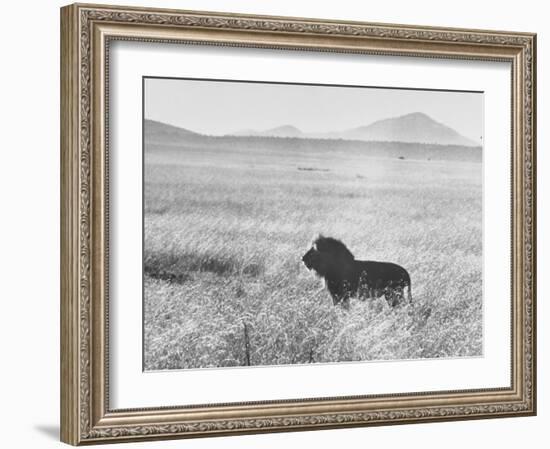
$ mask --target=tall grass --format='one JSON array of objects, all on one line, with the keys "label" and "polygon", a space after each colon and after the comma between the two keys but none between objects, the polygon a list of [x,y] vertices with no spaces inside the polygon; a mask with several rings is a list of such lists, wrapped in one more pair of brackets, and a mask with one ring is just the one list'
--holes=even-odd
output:
[{"label": "tall grass", "polygon": [[[477,163],[418,161],[386,159],[333,157],[287,153],[285,157],[259,151],[244,155],[221,151],[207,155],[187,150],[184,154],[158,154],[145,160],[145,311],[145,366],[146,370],[253,365],[475,356],[482,352],[482,276],[481,165]],[[411,273],[414,304],[391,310],[383,299],[352,302],[349,312],[334,306],[324,287],[299,261],[316,231],[342,239],[359,259],[392,261],[402,265]]]}]

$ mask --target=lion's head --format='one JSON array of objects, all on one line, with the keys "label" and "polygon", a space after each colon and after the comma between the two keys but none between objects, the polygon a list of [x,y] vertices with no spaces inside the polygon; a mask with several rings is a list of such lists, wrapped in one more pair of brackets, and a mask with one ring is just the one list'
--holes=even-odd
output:
[{"label": "lion's head", "polygon": [[342,242],[336,239],[319,235],[313,242],[311,248],[303,255],[302,260],[305,265],[309,270],[313,270],[321,277],[327,277],[336,276],[348,267],[350,263],[354,261],[354,256]]}]

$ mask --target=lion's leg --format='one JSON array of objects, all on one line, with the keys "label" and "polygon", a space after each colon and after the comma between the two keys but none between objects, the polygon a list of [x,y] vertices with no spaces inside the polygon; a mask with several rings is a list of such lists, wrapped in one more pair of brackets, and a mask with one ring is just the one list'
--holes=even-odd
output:
[{"label": "lion's leg", "polygon": [[371,299],[371,300],[376,298],[376,296],[375,289],[371,287],[369,288],[368,289],[368,298]]},{"label": "lion's leg", "polygon": [[360,283],[358,287],[356,295],[358,300],[365,300],[370,298],[370,290],[367,284],[363,283]]},{"label": "lion's leg", "polygon": [[362,272],[359,278],[357,292],[357,296],[359,300],[364,300],[371,299],[372,297],[372,289],[368,281],[367,274],[366,272]]},{"label": "lion's leg", "polygon": [[385,291],[384,295],[387,302],[390,307],[394,307],[397,305],[396,296],[394,289],[388,287]]},{"label": "lion's leg", "polygon": [[396,297],[397,298],[396,303],[400,303],[404,302],[404,287],[402,286],[398,286],[394,291],[394,293]]},{"label": "lion's leg", "polygon": [[390,307],[392,307],[392,303],[391,292],[390,293],[389,289],[386,289],[385,293],[384,291],[384,296],[386,300],[386,301]]}]

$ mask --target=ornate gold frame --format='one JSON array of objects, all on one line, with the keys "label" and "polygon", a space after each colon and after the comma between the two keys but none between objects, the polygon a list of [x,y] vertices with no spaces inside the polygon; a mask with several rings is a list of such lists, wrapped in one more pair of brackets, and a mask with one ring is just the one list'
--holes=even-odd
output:
[{"label": "ornate gold frame", "polygon": [[[536,414],[535,315],[536,206],[535,183],[535,64],[536,38],[535,34],[319,20],[74,4],[61,10],[61,440],[71,444],[112,442],[330,428],[528,415]],[[108,400],[107,282],[106,271],[108,257],[107,218],[106,83],[109,42],[115,39],[166,42],[206,43],[211,45],[430,57],[509,61],[512,66],[512,121],[512,371],[511,388],[344,398],[310,399],[208,406],[133,410],[110,410]]]}]

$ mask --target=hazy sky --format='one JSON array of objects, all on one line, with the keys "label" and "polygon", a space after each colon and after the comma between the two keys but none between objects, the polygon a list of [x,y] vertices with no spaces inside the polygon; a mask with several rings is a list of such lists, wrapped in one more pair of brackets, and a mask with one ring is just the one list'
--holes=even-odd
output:
[{"label": "hazy sky", "polygon": [[293,125],[305,132],[320,132],[339,131],[369,124],[377,120],[394,117],[414,112],[423,112],[439,122],[451,127],[466,137],[478,143],[483,133],[483,93],[413,90],[361,87],[340,87],[258,83],[146,78],[144,95],[145,117],[205,134],[220,135],[248,129],[260,131],[284,125]]}]

